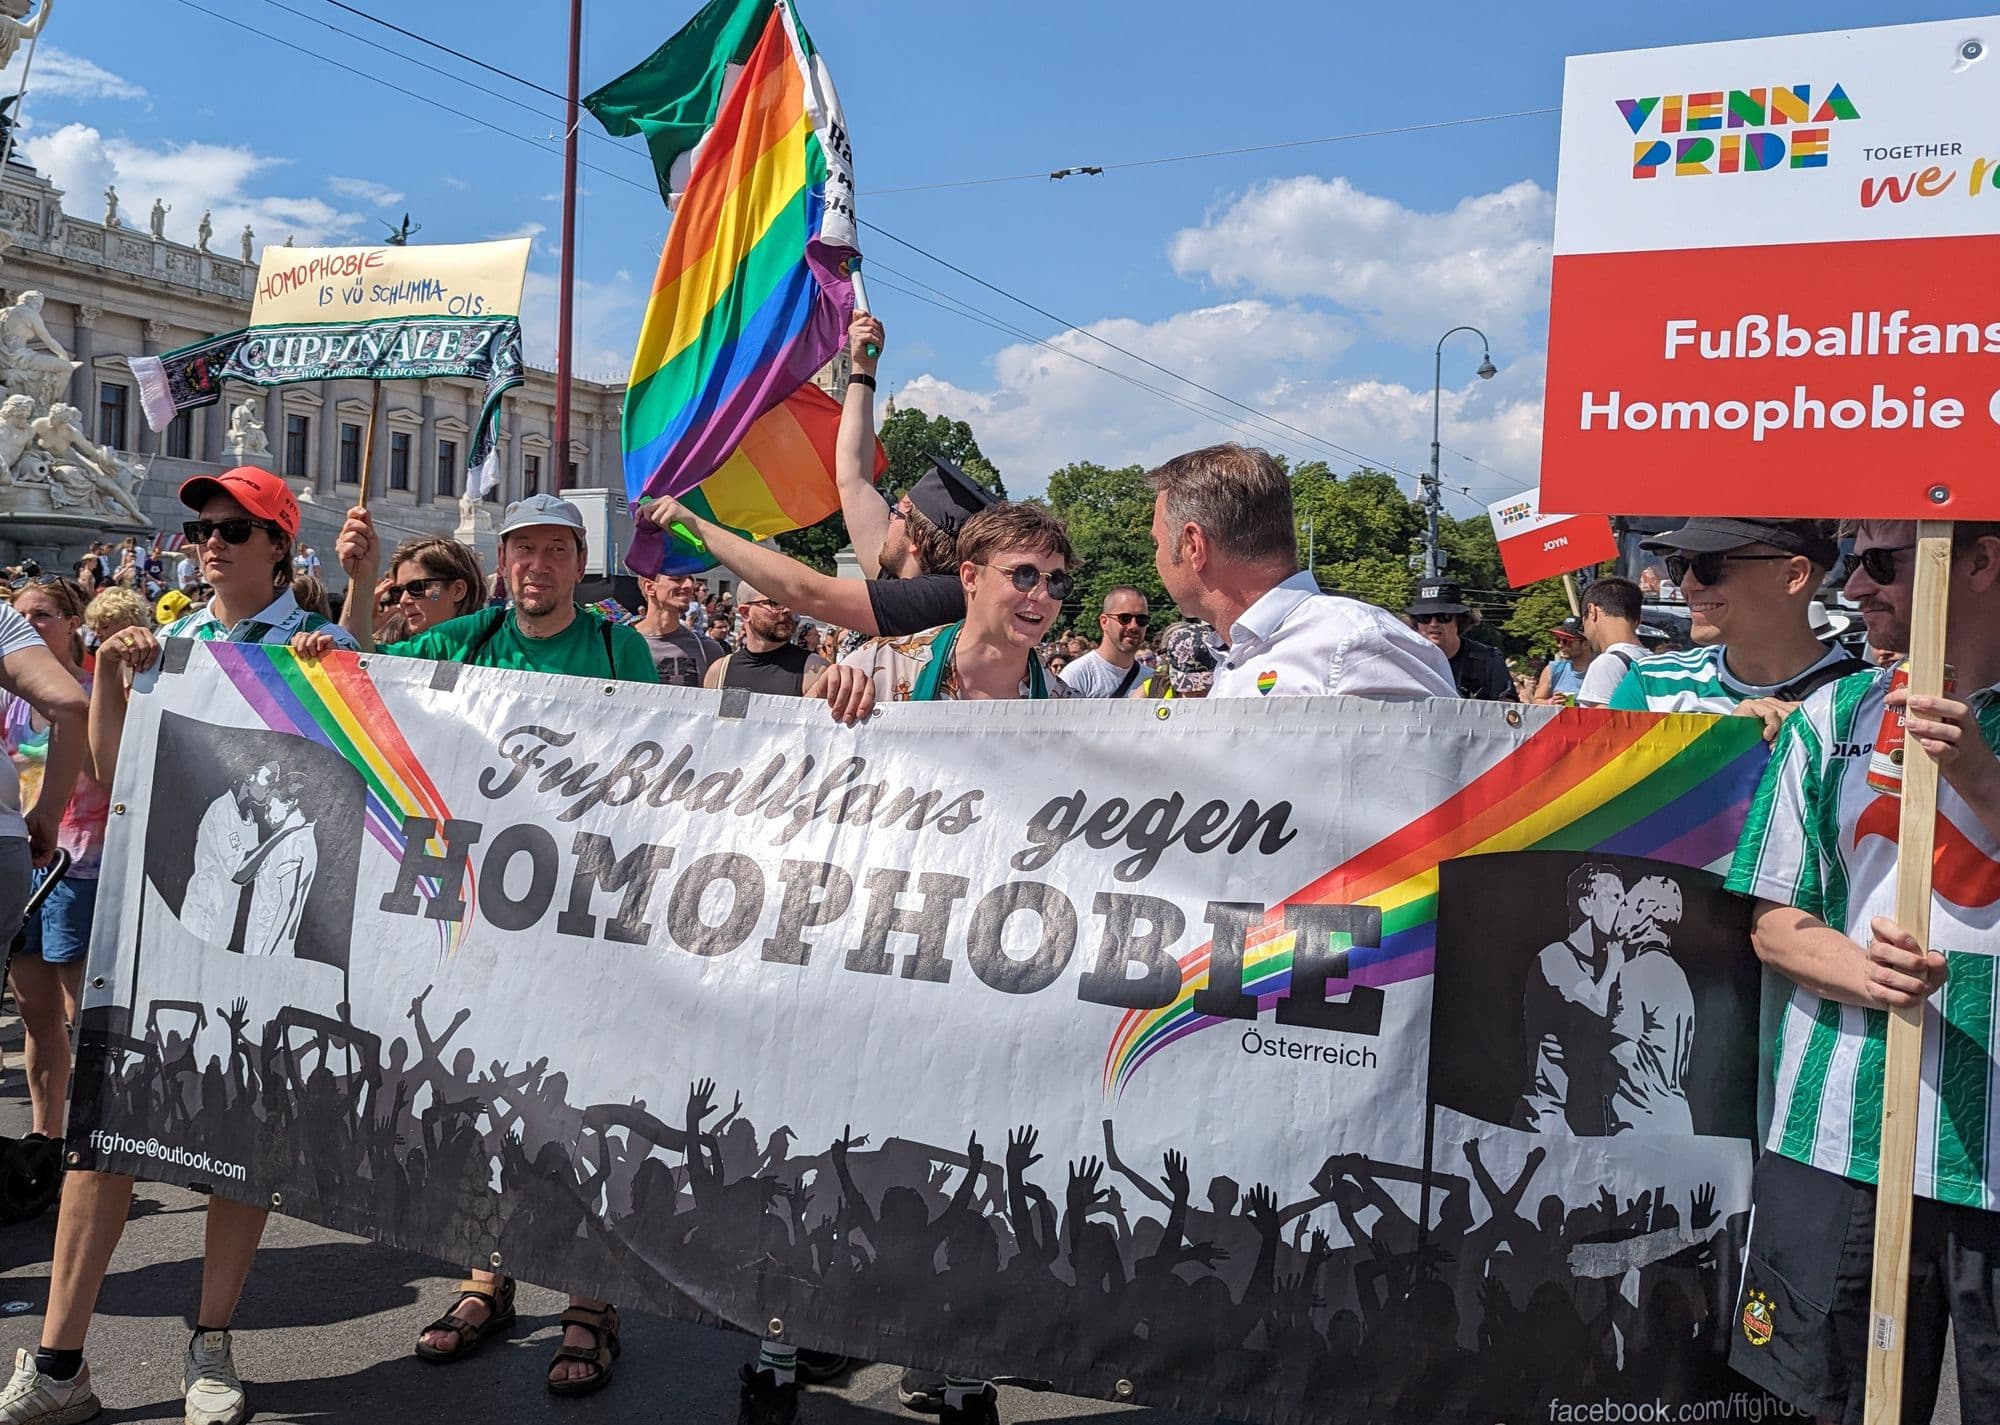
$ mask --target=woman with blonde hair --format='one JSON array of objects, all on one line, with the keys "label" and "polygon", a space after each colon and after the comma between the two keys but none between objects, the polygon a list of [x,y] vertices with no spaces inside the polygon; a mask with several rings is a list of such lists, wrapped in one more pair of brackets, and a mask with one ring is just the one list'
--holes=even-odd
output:
[{"label": "woman with blonde hair", "polygon": [[100,645],[113,634],[130,627],[148,627],[153,621],[153,607],[141,596],[130,589],[111,587],[97,592],[90,600],[84,611],[83,620],[93,646]]}]

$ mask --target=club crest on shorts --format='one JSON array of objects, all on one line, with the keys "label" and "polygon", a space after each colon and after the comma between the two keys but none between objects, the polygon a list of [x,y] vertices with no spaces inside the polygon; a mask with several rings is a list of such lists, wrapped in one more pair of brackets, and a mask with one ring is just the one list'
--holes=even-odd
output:
[{"label": "club crest on shorts", "polygon": [[1775,1307],[1768,1295],[1760,1290],[1752,1289],[1747,1296],[1741,1318],[1742,1329],[1746,1339],[1753,1347],[1763,1347],[1768,1345],[1774,1333]]},{"label": "club crest on shorts", "polygon": [[1256,676],[1255,684],[1260,695],[1267,695],[1273,691],[1278,680],[1277,670],[1268,669],[1261,672]]}]

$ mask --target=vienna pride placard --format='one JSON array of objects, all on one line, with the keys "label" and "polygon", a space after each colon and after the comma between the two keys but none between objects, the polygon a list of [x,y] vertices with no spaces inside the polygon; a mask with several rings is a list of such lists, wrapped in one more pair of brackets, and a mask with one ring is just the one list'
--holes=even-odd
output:
[{"label": "vienna pride placard", "polygon": [[1543,505],[1567,513],[1641,507],[1671,512],[1781,516],[1836,509],[1859,518],[2000,518],[2000,128],[1999,19],[1974,19],[1575,57],[1567,63],[1562,120],[1542,474]]}]

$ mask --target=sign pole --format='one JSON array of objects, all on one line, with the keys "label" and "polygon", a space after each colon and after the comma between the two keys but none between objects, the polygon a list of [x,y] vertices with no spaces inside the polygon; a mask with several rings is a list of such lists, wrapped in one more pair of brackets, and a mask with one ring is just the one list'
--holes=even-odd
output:
[{"label": "sign pole", "polygon": [[359,473],[359,493],[357,504],[365,510],[369,505],[373,453],[381,416],[383,383],[377,379],[373,384],[373,396],[370,416],[365,436],[362,457],[362,467]]},{"label": "sign pole", "polygon": [[1574,572],[1562,575],[1562,582],[1572,617],[1581,617],[1580,605]]},{"label": "sign pole", "polygon": [[[1864,1418],[1864,1425],[1900,1425],[1912,1215],[1925,1003],[1908,1008],[1890,1011],[1887,1030]],[[1912,739],[1906,738],[1897,863],[1896,921],[1929,950],[1938,777],[1937,763]],[[1912,608],[1909,688],[1911,696],[1937,697],[1942,693],[1948,576],[1953,525],[1950,521],[1925,520],[1918,523]]]}]

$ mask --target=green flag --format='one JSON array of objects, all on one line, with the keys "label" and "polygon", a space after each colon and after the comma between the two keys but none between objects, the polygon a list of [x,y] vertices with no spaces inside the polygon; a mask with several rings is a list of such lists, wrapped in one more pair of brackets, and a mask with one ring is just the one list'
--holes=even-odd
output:
[{"label": "green flag", "polygon": [[[612,136],[643,135],[650,150],[662,198],[671,205],[673,194],[686,184],[687,166],[684,160],[714,121],[733,69],[750,58],[776,0],[711,0],[684,27],[636,67],[581,100]],[[785,6],[803,51],[810,56],[813,48]],[[682,164],[678,183],[674,172],[677,162]]]}]

